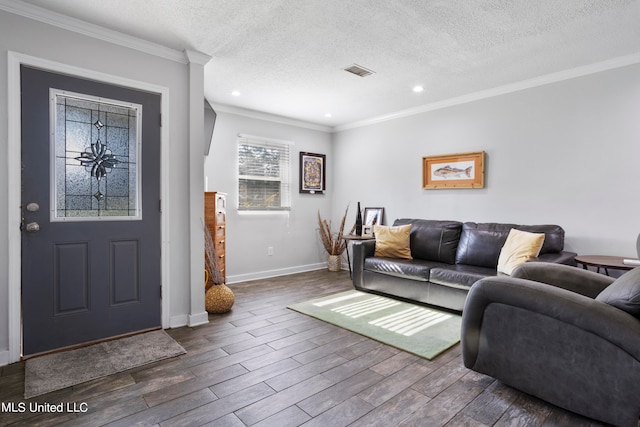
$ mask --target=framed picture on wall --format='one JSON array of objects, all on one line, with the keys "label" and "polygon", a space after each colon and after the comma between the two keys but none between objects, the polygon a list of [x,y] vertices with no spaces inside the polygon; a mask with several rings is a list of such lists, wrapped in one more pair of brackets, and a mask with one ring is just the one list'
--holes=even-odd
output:
[{"label": "framed picture on wall", "polygon": [[471,188],[484,188],[484,163],[485,151],[474,152],[445,155],[427,156],[423,157],[422,163],[423,173],[423,189]]},{"label": "framed picture on wall", "polygon": [[300,152],[299,167],[300,172],[299,183],[299,192],[307,194],[324,194],[326,182],[326,155],[304,152]]}]

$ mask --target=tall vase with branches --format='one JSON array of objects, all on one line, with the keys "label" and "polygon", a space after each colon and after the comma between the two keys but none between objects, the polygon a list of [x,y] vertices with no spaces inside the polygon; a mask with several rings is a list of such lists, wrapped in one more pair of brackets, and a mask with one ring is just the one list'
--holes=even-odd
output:
[{"label": "tall vase with branches", "polygon": [[318,222],[320,238],[322,244],[329,256],[328,261],[329,270],[334,271],[340,271],[340,257],[346,248],[347,243],[343,238],[348,206],[347,207],[341,221],[339,229],[337,233],[333,233],[331,229],[331,222],[321,218],[320,212],[318,210]]},{"label": "tall vase with branches", "polygon": [[204,234],[205,256],[205,269],[207,277],[205,287],[205,291],[215,285],[220,285],[224,283],[217,256],[214,242],[212,238],[210,228],[204,223]]}]

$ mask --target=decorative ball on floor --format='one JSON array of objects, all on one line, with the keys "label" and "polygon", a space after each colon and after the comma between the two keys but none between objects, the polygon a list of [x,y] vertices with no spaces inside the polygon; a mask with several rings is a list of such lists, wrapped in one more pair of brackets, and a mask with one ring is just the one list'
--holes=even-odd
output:
[{"label": "decorative ball on floor", "polygon": [[235,301],[235,297],[233,292],[226,284],[212,285],[205,293],[205,307],[207,312],[213,314],[221,314],[230,311]]}]

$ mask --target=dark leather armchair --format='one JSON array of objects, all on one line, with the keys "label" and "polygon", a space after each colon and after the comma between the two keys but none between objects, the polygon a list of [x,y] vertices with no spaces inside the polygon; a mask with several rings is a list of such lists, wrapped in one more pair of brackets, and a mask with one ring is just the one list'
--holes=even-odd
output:
[{"label": "dark leather armchair", "polygon": [[517,268],[511,276],[485,278],[475,283],[469,292],[463,312],[462,329],[462,352],[464,365],[468,368],[491,376],[506,384],[558,406],[594,419],[616,425],[637,426],[640,413],[640,301],[640,268],[635,269],[616,279],[566,265],[532,262]]}]

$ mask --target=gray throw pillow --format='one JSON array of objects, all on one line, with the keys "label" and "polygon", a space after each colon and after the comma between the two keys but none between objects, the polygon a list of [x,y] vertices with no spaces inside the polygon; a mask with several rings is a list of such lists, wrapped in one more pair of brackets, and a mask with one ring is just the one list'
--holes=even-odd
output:
[{"label": "gray throw pillow", "polygon": [[601,292],[596,298],[597,301],[604,302],[622,310],[640,319],[640,266],[624,274]]}]

